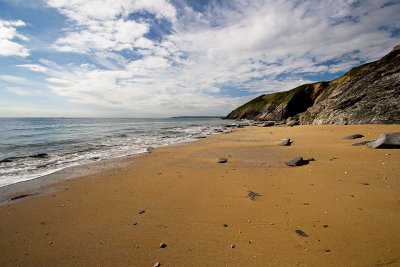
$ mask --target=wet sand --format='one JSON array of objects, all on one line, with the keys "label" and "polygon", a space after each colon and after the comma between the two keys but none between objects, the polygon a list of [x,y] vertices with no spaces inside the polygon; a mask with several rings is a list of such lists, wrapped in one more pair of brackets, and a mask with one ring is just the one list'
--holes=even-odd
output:
[{"label": "wet sand", "polygon": [[[352,143],[375,139],[383,132],[400,132],[400,125],[377,125],[343,126],[326,125],[321,126],[273,127],[247,127],[228,134],[215,135],[189,144],[159,148],[152,153],[80,167],[72,173],[85,175],[74,179],[65,178],[29,187],[21,184],[0,193],[3,201],[0,207],[0,266],[153,266],[156,261],[163,266],[400,266],[400,150],[372,149],[365,146],[353,147]],[[306,166],[288,167],[283,163],[297,156],[316,159]],[[276,145],[286,136],[295,141],[288,148]],[[363,139],[343,140],[344,136],[358,133],[365,135]],[[4,200],[32,192],[40,194],[9,201]],[[253,201],[248,198],[248,190],[261,194]],[[218,163],[218,158],[226,156],[228,163]],[[302,230],[308,237],[301,237],[295,230]],[[167,243],[167,248],[159,248],[161,242]],[[106,167],[99,169],[105,163]]]}]

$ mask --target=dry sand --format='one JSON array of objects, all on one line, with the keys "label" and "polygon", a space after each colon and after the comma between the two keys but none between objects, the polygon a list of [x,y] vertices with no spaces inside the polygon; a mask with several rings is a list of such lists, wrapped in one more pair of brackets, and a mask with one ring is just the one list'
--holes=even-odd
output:
[{"label": "dry sand", "polygon": [[[227,134],[216,135],[193,143],[156,149],[153,153],[118,160],[124,163],[104,169],[99,173],[73,179],[58,181],[46,186],[41,186],[40,195],[2,203],[0,210],[0,266],[153,266],[156,261],[166,266],[400,266],[400,150],[374,150],[364,146],[352,148],[351,143],[378,138],[379,133],[400,131],[400,125],[330,126],[273,127],[269,128],[249,127]],[[284,162],[297,156],[310,157],[317,159],[308,165],[299,167],[286,167]],[[290,137],[295,142],[289,147],[281,147],[276,144],[285,137]],[[344,136],[358,133],[364,134],[366,138],[349,141]],[[252,202],[247,196],[249,189],[262,195]],[[225,164],[216,163],[222,155],[229,159]],[[294,230],[303,230],[309,237],[300,237]],[[167,248],[159,248],[161,242],[166,242]]]}]

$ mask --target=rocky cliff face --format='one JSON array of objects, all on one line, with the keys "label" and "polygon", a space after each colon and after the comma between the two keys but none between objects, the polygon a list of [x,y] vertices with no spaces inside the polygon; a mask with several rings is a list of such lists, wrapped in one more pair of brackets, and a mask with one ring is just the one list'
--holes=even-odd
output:
[{"label": "rocky cliff face", "polygon": [[335,80],[303,85],[286,92],[263,95],[254,99],[231,112],[226,118],[233,119],[277,120],[283,120],[293,117],[298,118],[301,124],[352,124],[375,123],[400,123],[400,46],[396,46],[391,52],[380,60],[362,65],[352,69],[341,77]]}]

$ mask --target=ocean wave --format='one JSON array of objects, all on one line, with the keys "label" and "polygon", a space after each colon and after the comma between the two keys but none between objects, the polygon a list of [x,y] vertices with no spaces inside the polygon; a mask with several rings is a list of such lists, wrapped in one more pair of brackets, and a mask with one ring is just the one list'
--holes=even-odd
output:
[{"label": "ocean wave", "polygon": [[[21,181],[37,178],[64,168],[96,161],[103,159],[118,157],[146,152],[149,146],[157,148],[162,146],[191,141],[213,134],[221,133],[225,130],[223,121],[205,121],[204,123],[179,120],[175,121],[169,119],[163,120],[122,120],[122,123],[115,122],[111,123],[110,120],[104,119],[107,123],[101,123],[102,119],[93,119],[93,124],[87,119],[70,119],[66,120],[58,120],[57,123],[65,123],[56,127],[49,127],[58,130],[46,132],[45,138],[35,139],[35,134],[42,134],[43,127],[31,128],[27,126],[26,132],[18,132],[21,139],[16,139],[12,142],[0,144],[0,153],[5,156],[0,161],[0,186]],[[71,123],[76,121],[81,122],[84,120],[88,124],[78,123]],[[0,136],[0,140],[8,139]]]}]

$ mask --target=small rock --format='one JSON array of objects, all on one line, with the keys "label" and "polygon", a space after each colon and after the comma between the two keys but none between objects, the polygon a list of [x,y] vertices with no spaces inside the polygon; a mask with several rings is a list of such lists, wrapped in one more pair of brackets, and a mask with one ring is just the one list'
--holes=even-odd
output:
[{"label": "small rock", "polygon": [[228,161],[229,160],[225,157],[221,157],[220,159],[219,157],[218,163],[227,163]]},{"label": "small rock", "polygon": [[153,266],[156,267],[160,267],[161,266],[160,262],[156,262],[156,264],[155,262]]},{"label": "small rock", "polygon": [[303,231],[299,229],[298,229],[294,231],[296,232],[295,233],[300,236],[303,237],[308,237],[308,235]]},{"label": "small rock", "polygon": [[137,222],[135,221],[131,223],[133,224],[131,225],[137,225]]},{"label": "small rock", "polygon": [[230,245],[231,249],[235,248],[235,246],[236,245],[232,244]]},{"label": "small rock", "polygon": [[138,211],[138,214],[142,214],[145,213],[145,210],[142,210]]},{"label": "small rock", "polygon": [[53,242],[51,241],[49,242],[47,243],[49,244],[53,244]]},{"label": "small rock", "polygon": [[257,200],[256,199],[256,197],[261,196],[259,193],[251,191],[248,191],[248,198],[253,201]]},{"label": "small rock", "polygon": [[301,157],[297,157],[285,163],[288,166],[295,167],[293,166],[298,166],[307,165],[309,162],[309,160],[306,160]]},{"label": "small rock", "polygon": [[325,252],[327,252],[327,253],[332,251],[330,249],[326,249]]},{"label": "small rock", "polygon": [[370,184],[365,182],[363,183],[362,184],[362,185],[366,185],[366,186]]},{"label": "small rock", "polygon": [[225,224],[222,226],[227,227],[228,227],[228,224]]},{"label": "small rock", "polygon": [[163,242],[161,243],[160,243],[159,247],[162,248],[166,248],[167,246],[167,244]]},{"label": "small rock", "polygon": [[147,146],[147,150],[146,148],[147,152],[149,152],[150,153],[154,151],[156,149],[154,147],[150,146],[148,148]]},{"label": "small rock", "polygon": [[290,138],[286,138],[282,140],[279,145],[282,146],[290,146],[292,142],[291,142]]},{"label": "small rock", "polygon": [[328,228],[330,226],[328,225],[323,225],[323,228]]},{"label": "small rock", "polygon": [[351,135],[344,137],[344,139],[350,140],[362,138],[365,137],[361,134],[355,134]]}]

